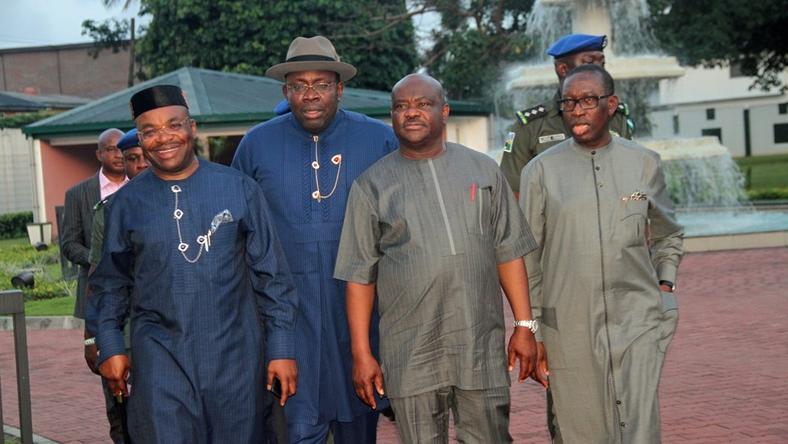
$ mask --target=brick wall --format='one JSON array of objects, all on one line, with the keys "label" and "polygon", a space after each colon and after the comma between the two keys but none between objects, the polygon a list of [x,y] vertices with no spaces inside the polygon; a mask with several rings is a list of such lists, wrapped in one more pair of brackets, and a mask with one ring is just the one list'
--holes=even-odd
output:
[{"label": "brick wall", "polygon": [[28,48],[0,49],[0,90],[46,94],[59,94],[91,98],[98,98],[126,88],[127,84],[129,55],[125,49],[113,54],[111,49],[103,49],[96,59],[89,55],[92,44],[79,44]]}]

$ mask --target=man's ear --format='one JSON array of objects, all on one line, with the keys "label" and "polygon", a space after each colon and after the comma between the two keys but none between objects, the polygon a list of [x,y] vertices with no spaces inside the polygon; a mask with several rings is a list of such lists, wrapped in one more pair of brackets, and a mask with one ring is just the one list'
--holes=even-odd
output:
[{"label": "man's ear", "polygon": [[618,95],[613,94],[607,98],[608,103],[608,113],[611,118],[615,113],[619,104],[619,100],[617,96]]},{"label": "man's ear", "polygon": [[344,89],[344,83],[341,81],[340,80],[337,84],[337,100],[341,100],[343,95]]},{"label": "man's ear", "polygon": [[570,70],[569,66],[566,62],[558,61],[554,63],[554,65],[555,71],[559,79],[564,79]]}]

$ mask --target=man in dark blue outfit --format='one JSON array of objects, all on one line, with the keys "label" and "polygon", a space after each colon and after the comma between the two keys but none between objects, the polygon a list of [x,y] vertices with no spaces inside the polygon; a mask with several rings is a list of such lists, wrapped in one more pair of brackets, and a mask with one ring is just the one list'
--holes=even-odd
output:
[{"label": "man in dark blue outfit", "polygon": [[[195,158],[193,147],[196,128],[179,87],[161,84],[141,91],[132,96],[131,105],[143,151],[151,166],[115,195],[108,207],[102,257],[90,281],[97,308],[97,339],[100,355],[100,372],[108,381],[113,394],[128,396],[128,426],[133,443],[259,443],[265,439],[263,393],[277,378],[281,384],[281,405],[296,391],[293,328],[298,304],[292,279],[273,226],[265,198],[255,182],[235,170]],[[121,330],[131,314],[131,345],[134,363],[130,373]]]},{"label": "man in dark blue outfit", "polygon": [[[345,82],[357,74],[354,67],[341,61],[330,41],[322,36],[309,38],[298,37],[291,43],[285,62],[271,67],[265,74],[286,84],[282,87],[292,112],[253,127],[240,143],[232,165],[255,179],[261,186],[268,202],[290,268],[293,273],[301,303],[296,324],[296,356],[299,372],[298,394],[289,401],[285,409],[290,443],[324,443],[330,431],[336,443],[375,443],[378,415],[356,397],[351,377],[352,361],[345,303],[345,283],[332,277],[349,189],[356,177],[377,160],[399,146],[390,127],[379,121],[337,108]],[[377,351],[377,322],[373,322],[372,345]]]}]

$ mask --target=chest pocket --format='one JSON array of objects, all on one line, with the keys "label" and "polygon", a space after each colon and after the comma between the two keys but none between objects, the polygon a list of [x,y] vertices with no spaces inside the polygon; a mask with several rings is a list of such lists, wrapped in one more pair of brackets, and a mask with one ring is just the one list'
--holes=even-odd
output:
[{"label": "chest pocket", "polygon": [[492,187],[489,183],[481,182],[473,182],[468,190],[469,195],[465,200],[464,211],[466,226],[468,233],[485,236],[491,235],[492,229],[491,219],[492,209]]},{"label": "chest pocket", "polygon": [[647,215],[648,205],[648,200],[631,200],[621,201],[620,205],[622,206],[621,212],[620,229],[618,230],[623,246],[646,246],[646,240]]}]

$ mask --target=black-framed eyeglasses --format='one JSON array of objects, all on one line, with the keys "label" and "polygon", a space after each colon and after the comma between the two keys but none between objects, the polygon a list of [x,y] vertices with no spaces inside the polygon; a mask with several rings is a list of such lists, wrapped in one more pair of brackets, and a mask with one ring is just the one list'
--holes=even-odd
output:
[{"label": "black-framed eyeglasses", "polygon": [[598,105],[600,100],[607,98],[613,95],[613,93],[599,96],[589,96],[583,97],[576,99],[562,99],[557,102],[560,110],[562,111],[570,112],[574,110],[577,104],[580,104],[581,108],[588,110],[596,108]]},{"label": "black-framed eyeglasses", "polygon": [[310,85],[303,83],[287,83],[287,89],[291,92],[297,94],[305,94],[310,89],[321,95],[325,94],[332,90],[334,83],[332,82],[320,82]]}]

